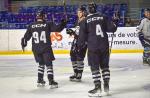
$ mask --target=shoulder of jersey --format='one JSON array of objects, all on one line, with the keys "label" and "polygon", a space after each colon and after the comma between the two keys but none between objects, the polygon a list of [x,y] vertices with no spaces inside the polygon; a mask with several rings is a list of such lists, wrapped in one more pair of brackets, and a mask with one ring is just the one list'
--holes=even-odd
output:
[{"label": "shoulder of jersey", "polygon": [[103,14],[99,13],[94,13],[96,14],[89,15],[89,17],[96,16],[105,16]]},{"label": "shoulder of jersey", "polygon": [[147,19],[144,17],[139,20],[141,21]]}]

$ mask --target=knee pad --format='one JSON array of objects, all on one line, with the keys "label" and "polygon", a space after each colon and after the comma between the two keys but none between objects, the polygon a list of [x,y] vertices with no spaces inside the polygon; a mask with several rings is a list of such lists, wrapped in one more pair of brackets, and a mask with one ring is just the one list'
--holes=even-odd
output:
[{"label": "knee pad", "polygon": [[77,63],[77,61],[72,61],[72,65],[78,64]]},{"label": "knee pad", "polygon": [[45,65],[45,63],[40,61],[39,64],[39,66],[43,65],[41,66]]},{"label": "knee pad", "polygon": [[99,71],[100,71],[99,65],[91,65],[90,67],[92,72]]},{"label": "knee pad", "polygon": [[150,53],[150,47],[144,47],[144,52],[146,53]]},{"label": "knee pad", "polygon": [[82,61],[77,61],[77,64],[80,65],[84,65],[84,62]]},{"label": "knee pad", "polygon": [[46,62],[46,64],[47,68],[53,66],[52,62],[50,61],[48,62]]},{"label": "knee pad", "polygon": [[53,68],[52,64],[51,66],[46,66],[48,70],[49,69],[53,69]]},{"label": "knee pad", "polygon": [[150,57],[150,47],[144,47],[144,55],[143,56],[147,58],[148,57]]},{"label": "knee pad", "polygon": [[45,65],[40,65],[37,67],[44,68],[45,68]]}]

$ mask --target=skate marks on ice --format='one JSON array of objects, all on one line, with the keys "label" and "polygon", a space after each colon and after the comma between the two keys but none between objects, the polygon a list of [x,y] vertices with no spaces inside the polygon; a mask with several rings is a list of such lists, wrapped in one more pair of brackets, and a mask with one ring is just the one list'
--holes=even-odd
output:
[{"label": "skate marks on ice", "polygon": [[[82,97],[83,98],[87,98],[87,90],[91,89],[90,88],[89,86],[90,84],[92,88],[93,85],[91,85],[92,83],[92,81],[85,81],[90,79],[88,78],[83,78],[85,79],[81,82],[80,83],[70,82],[68,77],[69,77],[69,75],[64,77],[59,76],[61,77],[57,77],[56,81],[60,84],[58,85],[59,87],[55,89],[50,89],[49,85],[47,85],[47,83],[49,82],[45,81],[48,82],[46,83],[45,87],[41,88],[37,88],[36,85],[37,84],[32,82],[29,84],[27,84],[23,86],[18,89],[17,90],[18,94],[29,95],[33,95],[33,96],[37,95],[44,96],[42,95],[47,96],[44,98],[69,98],[73,97],[74,98],[78,98]],[[28,80],[36,82],[36,80],[32,80],[30,77]],[[30,84],[33,83],[32,85]],[[38,96],[37,98],[39,98]]]},{"label": "skate marks on ice", "polygon": [[110,61],[109,65],[110,63],[110,67],[112,70],[110,71],[116,71],[114,72],[118,71],[122,72],[123,71],[134,71],[144,69],[150,68],[150,66],[143,66],[142,55],[142,53],[137,53],[139,54],[133,53],[125,54],[127,53],[123,54],[125,53],[121,54],[112,54],[110,57]]},{"label": "skate marks on ice", "polygon": [[[37,88],[36,80],[37,74],[37,67],[34,61],[34,58],[28,57],[27,58],[21,57],[17,56],[19,57],[9,57],[9,61],[5,58],[0,59],[0,98],[12,98],[35,98],[33,97],[40,98],[72,98],[89,98],[88,95],[88,91],[94,87],[92,80],[91,73],[88,66],[86,65],[83,75],[83,78],[81,83],[71,82],[69,80],[69,76],[72,75],[72,67],[70,62],[68,58],[61,58],[57,59],[54,63],[54,67],[55,79],[59,84],[59,88],[55,89],[49,89],[48,82],[46,78],[45,77],[46,82],[47,82],[45,87],[43,88]],[[115,55],[111,55],[110,69],[111,69],[110,91],[111,96],[105,96],[104,94],[103,98],[150,98],[150,67],[148,66],[143,66],[142,63],[141,54],[136,56],[124,54],[122,55],[117,54],[117,56]],[[85,58],[85,63],[87,63],[87,61]],[[20,60],[15,60],[15,59],[19,59]]]},{"label": "skate marks on ice", "polygon": [[147,87],[149,88],[147,89],[150,89],[150,87],[147,86],[149,86],[150,84],[148,84],[144,85],[136,86],[138,85],[134,86],[130,85],[132,86],[125,86],[121,87],[121,85],[118,89],[118,86],[115,90],[115,88],[111,88],[110,95],[111,93],[111,97],[107,97],[110,98],[114,98],[112,97],[119,98],[150,98],[150,93],[149,95],[150,90],[147,90],[144,88]]}]

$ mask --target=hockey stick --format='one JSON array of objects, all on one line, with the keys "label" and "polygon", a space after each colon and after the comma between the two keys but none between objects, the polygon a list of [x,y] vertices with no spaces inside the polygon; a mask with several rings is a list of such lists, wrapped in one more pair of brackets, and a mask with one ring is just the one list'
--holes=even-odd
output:
[{"label": "hockey stick", "polygon": [[22,47],[23,54],[25,51],[25,47]]},{"label": "hockey stick", "polygon": [[25,52],[25,48],[27,44],[27,41],[23,38],[22,37],[21,42],[22,51]]},{"label": "hockey stick", "polygon": [[109,48],[109,56],[111,53],[113,42],[114,36],[114,32],[113,31],[111,42]]},{"label": "hockey stick", "polygon": [[66,2],[67,1],[63,0],[63,4],[64,8],[65,19],[67,20],[67,13],[66,6]]}]

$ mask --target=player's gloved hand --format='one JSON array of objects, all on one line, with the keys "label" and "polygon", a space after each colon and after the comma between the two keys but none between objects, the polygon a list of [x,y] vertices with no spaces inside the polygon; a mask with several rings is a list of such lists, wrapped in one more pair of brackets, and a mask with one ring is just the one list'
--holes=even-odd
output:
[{"label": "player's gloved hand", "polygon": [[72,29],[68,28],[66,29],[66,33],[70,35],[74,35],[74,33],[75,33]]},{"label": "player's gloved hand", "polygon": [[112,16],[112,21],[117,27],[119,19],[120,18],[113,17]]},{"label": "player's gloved hand", "polygon": [[143,33],[140,32],[139,35],[139,39],[143,47],[145,46],[144,36]]},{"label": "player's gloved hand", "polygon": [[24,37],[23,39],[22,37],[21,42],[22,49],[24,52],[24,48],[27,46],[27,42]]}]

